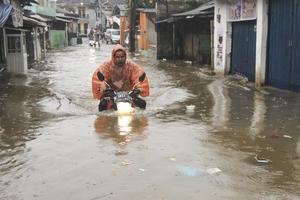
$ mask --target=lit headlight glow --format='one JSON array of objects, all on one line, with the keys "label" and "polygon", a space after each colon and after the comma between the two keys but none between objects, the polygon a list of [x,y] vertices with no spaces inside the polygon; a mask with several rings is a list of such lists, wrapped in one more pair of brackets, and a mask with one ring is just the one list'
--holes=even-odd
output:
[{"label": "lit headlight glow", "polygon": [[118,115],[122,115],[131,114],[133,111],[133,109],[130,103],[126,102],[118,102],[117,105],[117,113]]}]

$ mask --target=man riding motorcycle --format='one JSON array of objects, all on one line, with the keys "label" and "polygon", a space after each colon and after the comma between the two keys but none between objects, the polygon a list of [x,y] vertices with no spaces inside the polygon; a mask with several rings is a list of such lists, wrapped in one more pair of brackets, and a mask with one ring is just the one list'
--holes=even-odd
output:
[{"label": "man riding motorcycle", "polygon": [[[144,71],[141,66],[131,61],[127,60],[127,56],[125,48],[118,44],[112,49],[112,55],[111,60],[103,62],[95,71],[93,75],[92,82],[93,97],[100,100],[99,107],[99,111],[107,110],[113,108],[114,108],[109,99],[104,97],[110,97],[110,95],[113,95],[112,92],[125,91],[130,92],[132,97],[134,106],[136,106],[145,109],[146,105],[146,102],[137,96],[139,95],[143,97],[149,96],[149,81],[147,77],[141,82],[139,81],[139,77],[143,75]],[[99,81],[99,71],[104,77],[104,81]]]}]

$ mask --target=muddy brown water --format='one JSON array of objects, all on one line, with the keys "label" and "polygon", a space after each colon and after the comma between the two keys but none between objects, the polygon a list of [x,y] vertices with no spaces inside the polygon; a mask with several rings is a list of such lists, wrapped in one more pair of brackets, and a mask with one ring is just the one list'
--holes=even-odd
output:
[{"label": "muddy brown water", "polygon": [[[143,66],[150,80],[151,86],[147,109],[128,116],[117,116],[111,112],[98,114],[97,109],[97,101],[91,98],[91,77],[94,70],[102,61],[109,59],[112,46],[103,44],[100,49],[89,47],[85,44],[49,52],[44,63],[29,70],[28,75],[18,75],[0,74],[0,199],[17,200],[40,199],[74,200],[121,199],[141,200],[176,199],[300,199],[300,141],[299,137],[300,125],[300,94],[268,88],[258,91],[234,77],[214,77],[201,74],[199,68],[184,64],[173,65],[172,62],[156,61],[152,53],[141,53],[130,58]],[[195,105],[194,110],[189,111],[185,108],[190,105]],[[255,160],[257,154],[259,162]]]}]

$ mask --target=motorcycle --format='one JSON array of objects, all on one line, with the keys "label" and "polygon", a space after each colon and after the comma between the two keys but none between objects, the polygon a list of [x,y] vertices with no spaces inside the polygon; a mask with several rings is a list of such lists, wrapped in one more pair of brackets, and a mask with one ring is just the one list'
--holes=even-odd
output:
[{"label": "motorcycle", "polygon": [[141,91],[138,89],[136,87],[145,80],[146,76],[145,72],[140,76],[138,82],[134,85],[132,90],[130,92],[124,91],[119,91],[117,92],[113,90],[109,84],[105,81],[105,77],[102,73],[98,71],[97,74],[98,79],[106,85],[107,87],[108,88],[103,91],[103,96],[99,104],[99,111],[108,110],[112,109],[116,110],[118,114],[129,114],[133,112],[135,107],[138,107],[144,109],[146,108],[146,101],[139,97],[139,95]]}]

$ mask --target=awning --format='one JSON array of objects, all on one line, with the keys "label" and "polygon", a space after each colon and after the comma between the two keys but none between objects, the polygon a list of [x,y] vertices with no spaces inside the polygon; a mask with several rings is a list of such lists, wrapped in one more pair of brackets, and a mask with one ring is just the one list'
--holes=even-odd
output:
[{"label": "awning", "polygon": [[58,17],[56,17],[55,20],[65,22],[71,22],[73,21],[65,19]]},{"label": "awning", "polygon": [[56,17],[67,19],[70,19],[79,20],[80,18],[69,16],[65,15],[62,13],[56,13]]},{"label": "awning", "polygon": [[113,22],[117,23],[120,27],[120,19],[118,17],[114,16],[113,17]]},{"label": "awning", "polygon": [[41,15],[34,14],[29,16],[31,17],[29,18],[33,18],[37,20],[45,22],[52,21],[52,20],[39,16]]},{"label": "awning", "polygon": [[32,18],[24,16],[23,15],[23,20],[27,22],[31,23],[38,26],[47,27],[48,26],[45,22],[41,22]]},{"label": "awning", "polygon": [[215,5],[213,1],[209,1],[211,2],[208,2],[195,9],[185,12],[181,13],[172,14],[172,16],[177,17],[187,17],[192,18],[192,16],[198,15],[202,15],[213,14],[214,12],[214,7]]},{"label": "awning", "polygon": [[10,15],[13,11],[14,10],[12,6],[9,4],[0,4],[0,27],[3,27]]},{"label": "awning", "polygon": [[163,20],[157,21],[156,20],[155,24],[166,23],[171,23],[175,21],[174,18],[175,17],[170,17],[168,18]]},{"label": "awning", "polygon": [[164,23],[172,23],[175,21],[182,19],[189,19],[193,18],[197,16],[204,17],[213,17],[214,13],[214,8],[215,4],[213,1],[209,1],[211,2],[208,2],[195,9],[185,12],[173,14],[169,18],[159,21],[154,22],[157,24]]}]

